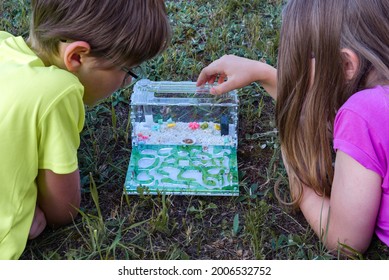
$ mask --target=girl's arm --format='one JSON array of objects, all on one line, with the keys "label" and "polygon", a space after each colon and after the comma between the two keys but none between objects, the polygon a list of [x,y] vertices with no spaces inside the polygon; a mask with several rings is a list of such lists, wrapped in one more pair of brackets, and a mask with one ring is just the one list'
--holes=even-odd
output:
[{"label": "girl's arm", "polygon": [[211,89],[211,93],[216,94],[220,94],[225,93],[234,89],[241,88],[250,84],[256,81],[258,81],[271,96],[276,100],[277,82],[277,70],[273,67],[265,63],[232,55],[226,55],[213,62],[202,70],[197,81],[197,86],[201,86],[207,82],[211,84],[217,81],[219,84]]},{"label": "girl's arm", "polygon": [[44,212],[48,225],[55,226],[63,225],[71,222],[73,218],[77,216],[80,205],[81,198],[80,185],[80,180],[79,169],[69,174],[57,174],[50,170],[39,170],[37,179],[38,187],[38,204],[41,210]]},{"label": "girl's arm", "polygon": [[362,253],[369,247],[374,231],[380,203],[381,195],[381,177],[376,173],[367,169],[345,153],[338,151],[336,155],[334,180],[333,181],[331,198],[318,196],[311,188],[304,186],[302,199],[300,204],[300,208],[306,219],[313,229],[329,250],[337,250],[340,242]]}]

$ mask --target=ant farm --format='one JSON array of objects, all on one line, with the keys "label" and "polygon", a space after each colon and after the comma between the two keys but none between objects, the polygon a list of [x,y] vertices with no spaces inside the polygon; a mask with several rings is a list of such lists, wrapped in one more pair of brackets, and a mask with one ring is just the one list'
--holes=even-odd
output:
[{"label": "ant farm", "polygon": [[215,96],[209,93],[210,86],[196,87],[196,82],[171,82],[167,81],[155,82],[144,79],[135,84],[131,100],[132,150],[125,183],[125,191],[129,194],[138,194],[142,193],[153,194],[202,195],[235,196],[239,194],[237,155],[238,98],[235,90],[219,96]]}]

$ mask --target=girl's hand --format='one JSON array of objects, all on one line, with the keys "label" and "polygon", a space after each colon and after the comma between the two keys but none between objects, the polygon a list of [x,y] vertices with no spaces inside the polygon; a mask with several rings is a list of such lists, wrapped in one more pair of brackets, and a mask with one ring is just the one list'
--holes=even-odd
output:
[{"label": "girl's hand", "polygon": [[275,99],[276,93],[276,76],[277,74],[276,69],[271,66],[261,62],[240,57],[232,55],[224,55],[224,56],[210,64],[201,71],[197,81],[197,86],[201,86],[207,83],[212,84],[216,82],[219,84],[211,88],[211,93],[217,95],[225,93],[232,90],[244,87],[256,81],[259,81],[268,93]]}]

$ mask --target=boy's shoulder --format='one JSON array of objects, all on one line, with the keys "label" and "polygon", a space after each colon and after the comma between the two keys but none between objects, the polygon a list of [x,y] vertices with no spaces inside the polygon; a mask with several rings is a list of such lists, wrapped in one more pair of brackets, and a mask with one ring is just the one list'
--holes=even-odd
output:
[{"label": "boy's shoulder", "polygon": [[31,53],[32,51],[28,46],[26,40],[21,36],[15,36],[12,34],[4,31],[0,31],[0,42],[1,50],[3,51],[8,49],[14,49],[18,51],[22,51],[24,52]]},{"label": "boy's shoulder", "polygon": [[13,35],[9,33],[4,31],[0,31],[0,42],[8,38],[13,37],[14,37]]},{"label": "boy's shoulder", "polygon": [[29,47],[25,39],[19,36],[16,37],[9,33],[0,30],[0,64],[2,68],[2,73],[5,72],[10,75],[15,71],[15,75],[19,72],[23,72],[23,78],[27,79],[30,78],[32,83],[40,83],[44,82],[48,84],[47,86],[53,85],[57,87],[65,87],[70,84],[78,84],[80,83],[76,76],[68,71],[60,69],[56,66],[46,66],[33,50]]},{"label": "boy's shoulder", "polygon": [[56,66],[45,66],[43,62],[31,49],[22,37],[16,37],[6,32],[0,32],[0,84],[2,84],[3,100],[8,97],[13,100],[16,92],[20,97],[20,102],[36,104],[38,100],[45,106],[49,105],[61,95],[77,96],[82,99],[84,89],[78,78],[70,72],[59,68]]},{"label": "boy's shoulder", "polygon": [[0,63],[29,63],[40,64],[40,66],[44,66],[43,62],[38,58],[34,51],[30,48],[25,39],[21,36],[15,36],[9,33],[0,30]]}]

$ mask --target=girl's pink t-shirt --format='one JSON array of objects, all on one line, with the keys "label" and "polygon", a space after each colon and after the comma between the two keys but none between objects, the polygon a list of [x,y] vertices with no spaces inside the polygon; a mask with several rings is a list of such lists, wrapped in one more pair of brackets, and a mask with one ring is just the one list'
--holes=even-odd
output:
[{"label": "girl's pink t-shirt", "polygon": [[381,176],[382,180],[382,193],[381,202],[376,224],[376,234],[385,244],[389,246],[389,172],[388,168],[389,154],[389,86],[376,86],[376,87],[358,92],[351,96],[340,109],[336,116],[334,126],[334,149],[343,151],[354,159],[366,168],[375,172]]}]

